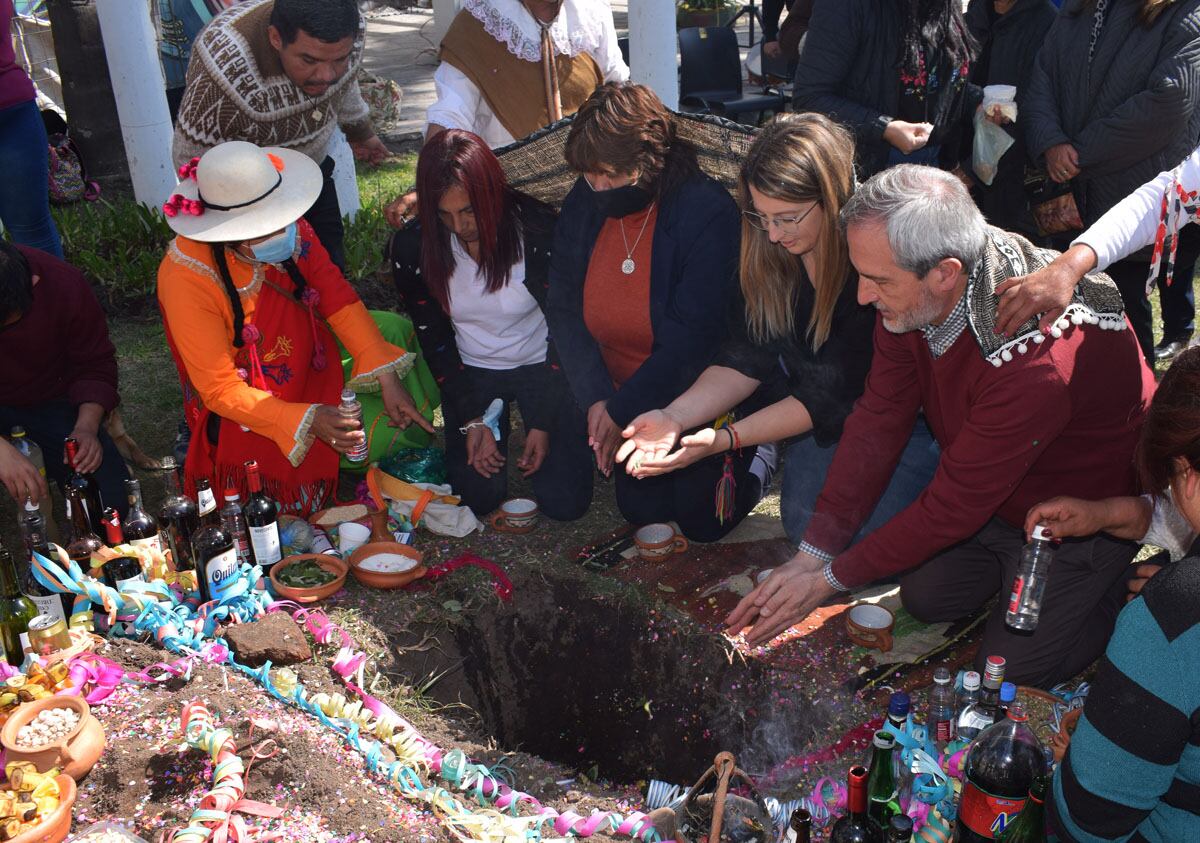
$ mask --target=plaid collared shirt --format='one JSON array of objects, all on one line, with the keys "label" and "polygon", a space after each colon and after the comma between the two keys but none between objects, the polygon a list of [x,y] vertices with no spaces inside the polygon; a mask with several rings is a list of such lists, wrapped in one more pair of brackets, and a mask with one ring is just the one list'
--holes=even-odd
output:
[{"label": "plaid collared shirt", "polygon": [[950,314],[941,324],[936,326],[930,325],[921,329],[934,360],[941,357],[954,343],[968,327],[967,308],[967,301],[965,292]]}]

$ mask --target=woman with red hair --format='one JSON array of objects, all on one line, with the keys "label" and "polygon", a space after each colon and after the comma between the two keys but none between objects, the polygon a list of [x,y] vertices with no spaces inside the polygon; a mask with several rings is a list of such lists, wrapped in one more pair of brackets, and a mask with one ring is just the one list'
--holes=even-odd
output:
[{"label": "woman with red hair", "polygon": [[[592,498],[591,452],[586,443],[586,420],[572,400],[556,358],[544,315],[555,215],[550,207],[510,189],[496,157],[477,135],[450,128],[428,139],[417,164],[417,190],[421,198],[418,221],[395,233],[388,247],[401,308],[409,313],[442,394],[448,477],[456,493],[479,516],[496,509],[506,496],[510,404],[516,402],[526,430],[524,447],[516,466],[531,483],[541,511],[553,520],[575,520],[587,510]],[[488,409],[498,398],[502,407],[497,420]]]}]

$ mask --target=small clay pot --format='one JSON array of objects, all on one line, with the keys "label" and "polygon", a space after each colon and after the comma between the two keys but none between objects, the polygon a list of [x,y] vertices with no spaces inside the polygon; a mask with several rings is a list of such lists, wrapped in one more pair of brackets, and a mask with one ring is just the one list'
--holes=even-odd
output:
[{"label": "small clay pot", "polygon": [[860,647],[879,650],[886,653],[892,649],[893,641],[892,634],[895,622],[895,615],[885,607],[869,603],[858,603],[845,613],[845,622],[848,635],[852,642]]},{"label": "small clay pot", "polygon": [[[394,542],[371,542],[361,546],[354,551],[349,558],[350,572],[360,583],[374,588],[387,589],[400,588],[425,575],[427,569],[421,563],[423,556],[419,551],[410,546]],[[363,560],[381,554],[391,554],[402,555],[414,560],[415,564],[410,570],[396,572],[384,572],[365,570],[359,567]]]},{"label": "small clay pot", "polygon": [[60,791],[58,808],[46,817],[36,826],[12,838],[8,843],[61,843],[69,834],[72,820],[73,806],[77,796],[77,788],[75,780],[70,775],[60,774],[55,779]]},{"label": "small clay pot", "polygon": [[[300,554],[284,558],[271,567],[269,575],[274,592],[282,598],[302,603],[313,603],[332,595],[343,587],[350,566],[342,559],[326,554]],[[289,566],[307,559],[315,560],[320,567],[335,575],[335,579],[322,586],[304,588],[289,586],[281,582],[277,575]]]},{"label": "small clay pot", "polygon": [[[105,746],[105,735],[103,727],[95,717],[90,714],[90,706],[79,696],[53,696],[26,703],[18,707],[0,730],[0,743],[6,751],[6,761],[29,761],[41,773],[56,767],[76,781],[85,776],[96,763]],[[53,708],[74,708],[81,717],[72,731],[58,740],[37,748],[23,747],[16,742],[21,728],[31,722],[41,711]]]}]

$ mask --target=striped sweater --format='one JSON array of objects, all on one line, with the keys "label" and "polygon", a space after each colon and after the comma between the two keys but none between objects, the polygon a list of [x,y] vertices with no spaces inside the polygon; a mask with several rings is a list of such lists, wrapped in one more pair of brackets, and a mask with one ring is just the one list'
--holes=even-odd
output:
[{"label": "striped sweater", "polygon": [[268,39],[268,24],[275,0],[249,0],[220,13],[202,30],[192,49],[186,80],[186,87],[175,128],[172,153],[177,166],[225,141],[240,140],[263,146],[281,146],[301,152],[321,163],[335,128],[340,126],[350,141],[362,141],[373,135],[368,107],[361,95],[357,79],[366,31],[360,26],[347,72],[321,95],[312,98],[287,77],[277,54]]},{"label": "striped sweater", "polygon": [[1184,560],[1164,568],[1122,612],[1066,755],[1055,777],[1049,810],[1052,825],[1060,839],[1079,841],[1161,841],[1165,843],[1200,841],[1200,540]]}]

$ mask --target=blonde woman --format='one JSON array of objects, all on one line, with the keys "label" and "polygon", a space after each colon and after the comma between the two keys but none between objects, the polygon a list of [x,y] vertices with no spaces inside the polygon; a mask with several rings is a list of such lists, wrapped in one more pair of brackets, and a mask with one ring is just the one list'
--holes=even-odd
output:
[{"label": "blonde woman", "polygon": [[[667,473],[731,449],[765,445],[751,467],[765,490],[775,461],[769,444],[787,439],[781,513],[788,535],[797,541],[806,528],[845,420],[863,388],[872,355],[873,309],[857,304],[857,281],[837,219],[854,186],[854,140],[847,130],[820,114],[783,115],[760,132],[740,172],[739,197],[743,215],[739,268],[745,318],[736,319],[732,338],[689,390],[664,408],[639,415],[621,432],[626,440],[618,454],[629,474],[639,478]],[[924,423],[919,423],[901,464],[865,530],[906,506],[930,480],[939,453]],[[712,421],[733,410],[739,417],[730,426],[715,430]],[[745,402],[762,408],[748,414],[735,412]]]}]

